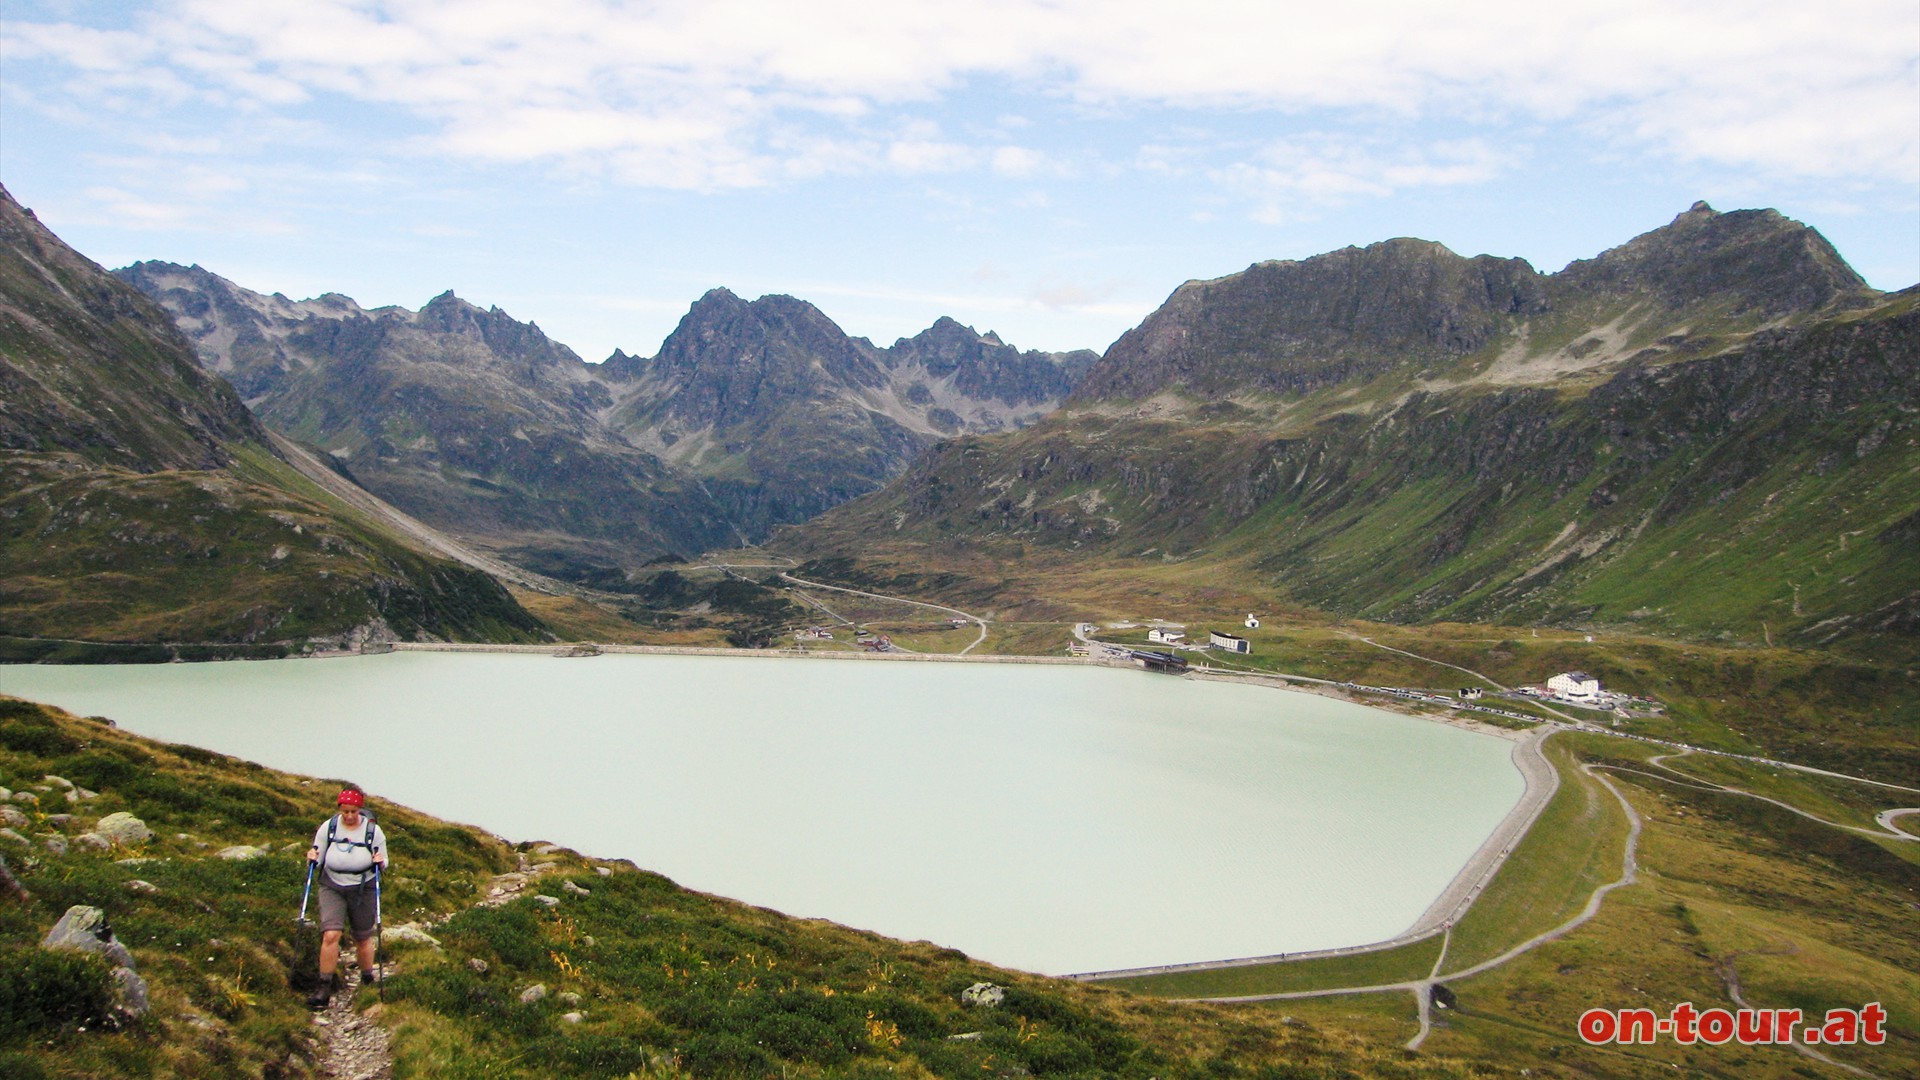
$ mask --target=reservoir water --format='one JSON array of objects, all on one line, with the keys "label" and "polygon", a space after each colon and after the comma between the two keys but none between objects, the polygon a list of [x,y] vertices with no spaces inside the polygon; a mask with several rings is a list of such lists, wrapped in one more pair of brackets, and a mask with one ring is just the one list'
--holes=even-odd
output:
[{"label": "reservoir water", "polygon": [[[519,840],[548,839],[601,858],[628,858],[692,888],[909,939],[928,939],[998,964],[1054,974],[1300,951],[1378,941],[1403,931],[1427,908],[1520,797],[1524,785],[1505,740],[1313,695],[1104,669],[986,664],[835,662],[763,658],[610,655],[586,660],[510,654],[403,652],[341,659],[110,667],[0,666],[0,691],[114,719],[128,730],[310,774],[356,779],[374,795]],[[397,871],[404,873],[405,835],[392,838]],[[227,843],[290,839],[232,836]]]}]

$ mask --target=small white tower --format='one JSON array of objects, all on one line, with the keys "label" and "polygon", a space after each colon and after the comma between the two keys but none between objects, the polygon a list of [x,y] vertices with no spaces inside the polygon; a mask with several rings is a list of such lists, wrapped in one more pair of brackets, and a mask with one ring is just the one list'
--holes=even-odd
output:
[{"label": "small white tower", "polygon": [[1245,626],[1249,629],[1257,629],[1260,625],[1260,620],[1254,614],[1250,613],[1245,617]]}]

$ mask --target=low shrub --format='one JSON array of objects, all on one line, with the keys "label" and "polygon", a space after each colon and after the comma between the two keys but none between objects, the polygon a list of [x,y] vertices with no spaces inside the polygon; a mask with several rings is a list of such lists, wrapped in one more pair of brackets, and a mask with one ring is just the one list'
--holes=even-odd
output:
[{"label": "low shrub", "polygon": [[104,960],[94,955],[76,951],[13,946],[0,949],[0,1042],[12,1042],[50,1028],[97,1022],[107,1017],[112,1002],[111,971]]}]

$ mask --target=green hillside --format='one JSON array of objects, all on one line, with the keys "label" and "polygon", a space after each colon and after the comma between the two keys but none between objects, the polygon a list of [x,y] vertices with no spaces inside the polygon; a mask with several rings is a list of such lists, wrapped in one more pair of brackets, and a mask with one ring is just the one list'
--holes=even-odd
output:
[{"label": "green hillside", "polygon": [[164,313],[135,290],[66,246],[0,188],[0,660],[162,660],[181,656],[272,655],[396,638],[543,640],[547,630],[488,575],[419,551],[414,542],[326,494],[283,460],[230,386],[199,368],[191,349]]},{"label": "green hillside", "polygon": [[[943,442],[889,488],[781,536],[779,545],[811,554],[868,555],[886,546],[976,547],[1003,557],[1030,544],[1116,563],[1197,559],[1244,583],[1326,611],[1405,623],[1445,620],[1620,628],[1703,640],[1842,646],[1900,660],[1920,654],[1920,424],[1920,296],[1911,293],[1805,316],[1793,327],[1714,337],[1531,383],[1487,374],[1517,356],[1551,357],[1558,346],[1529,341],[1526,325],[1439,368],[1411,366],[1278,397],[1258,388],[1210,400],[1178,386],[1141,399],[1082,401],[1023,433]],[[1232,363],[1200,367],[1215,381]]]},{"label": "green hillside", "polygon": [[[394,849],[395,870],[382,895],[393,974],[381,998],[364,990],[329,1022],[370,1019],[389,1032],[395,1077],[1213,1077],[1469,1077],[1491,1072],[1446,1056],[1411,1059],[1333,1025],[1301,1024],[1268,1012],[1163,1003],[1097,987],[1000,970],[929,943],[905,943],[687,891],[630,864],[501,839],[397,806],[375,804]],[[33,704],[0,698],[0,783],[39,801],[9,804],[31,820],[10,838],[0,833],[0,855],[31,897],[0,896],[0,1074],[23,1079],[46,1076],[318,1076],[326,1038],[289,985],[305,845],[340,781],[296,777],[190,748],[164,746]],[[148,985],[152,1012],[119,1030],[100,1023],[111,1004],[103,965],[36,947],[60,914],[76,903],[101,907]],[[130,848],[94,851],[78,837],[111,812],[137,815],[155,836]],[[964,1006],[960,992],[981,981],[1006,989],[997,1008]],[[475,906],[504,881],[517,890],[522,894],[497,906]],[[421,928],[439,943],[399,943],[401,923]],[[98,793],[71,803],[46,775]],[[217,853],[243,843],[272,853],[235,861]],[[548,995],[522,1002],[522,992],[537,982]]]}]

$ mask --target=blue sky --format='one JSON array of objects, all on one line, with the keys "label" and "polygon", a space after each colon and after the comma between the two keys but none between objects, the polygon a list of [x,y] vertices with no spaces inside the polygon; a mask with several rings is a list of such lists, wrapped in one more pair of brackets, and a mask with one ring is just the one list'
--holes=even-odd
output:
[{"label": "blue sky", "polygon": [[706,288],[798,295],[882,346],[946,314],[1026,348],[1104,348],[1186,280],[1405,234],[1439,241],[1462,253],[1519,256],[1550,272],[1664,223],[1702,197],[1721,210],[1770,205],[1821,230],[1875,287],[1897,290],[1920,281],[1920,6],[1909,0],[1654,3],[1643,0],[1322,3],[1095,0],[851,3],[358,0],[8,1],[0,28],[0,182],[80,251],[111,267],[143,258],[198,263],[249,288],[301,297],[337,290],[366,304],[418,306],[445,289],[533,322],[593,361],[617,347],[648,355]]}]

